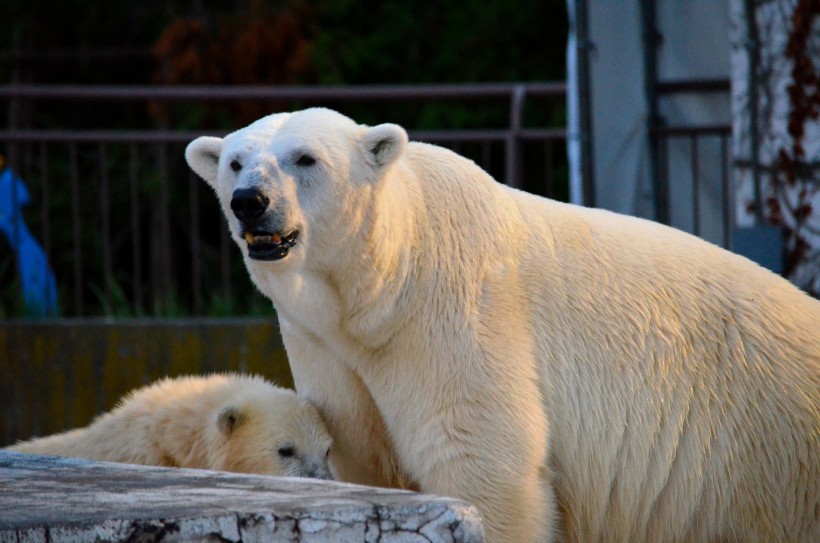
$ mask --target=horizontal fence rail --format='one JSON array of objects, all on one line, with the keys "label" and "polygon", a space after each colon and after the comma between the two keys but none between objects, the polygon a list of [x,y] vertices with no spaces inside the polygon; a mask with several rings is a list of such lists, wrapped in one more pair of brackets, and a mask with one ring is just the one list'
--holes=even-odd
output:
[{"label": "horizontal fence rail", "polygon": [[[377,122],[394,122],[390,115],[400,106],[426,108],[432,104],[468,104],[477,117],[492,109],[497,124],[450,129],[402,123],[412,139],[444,145],[474,160],[493,176],[515,187],[559,199],[566,198],[566,137],[562,115],[548,116],[545,111],[564,112],[564,83],[495,84],[334,87],[197,87],[0,85],[0,103],[7,103],[9,128],[0,131],[0,140],[9,164],[26,183],[32,199],[23,216],[42,246],[57,277],[61,316],[152,316],[270,314],[270,304],[250,286],[237,249],[229,238],[218,204],[206,186],[188,170],[183,157],[185,145],[200,135],[223,135],[243,125],[172,130],[173,122],[160,126],[73,127],[36,122],[43,107],[114,107],[132,110],[161,102],[220,113],[222,107],[242,106],[255,99],[271,105],[267,113],[317,105],[368,112],[384,104],[389,106]],[[10,288],[0,291],[0,317],[21,315]],[[8,257],[4,269],[0,263],[0,277],[10,277]]]},{"label": "horizontal fence rail", "polygon": [[225,100],[229,101],[254,99],[323,101],[334,100],[424,100],[435,99],[462,100],[517,97],[522,100],[526,95],[564,98],[567,86],[562,82],[544,82],[540,83],[495,83],[467,84],[405,85],[328,86],[324,87],[291,85],[282,87],[268,86],[103,86],[51,85],[28,85],[16,84],[0,85],[0,98],[21,98],[43,100],[139,101],[144,100],[193,100],[200,101]]},{"label": "horizontal fence rail", "polygon": [[[354,87],[273,86],[125,86],[27,85],[13,84],[0,86],[0,99],[36,101],[193,101],[234,101],[255,100],[320,102],[333,101],[359,102],[372,100],[383,101],[418,101],[431,100],[456,101],[502,99],[509,99],[509,122],[506,130],[439,131],[411,132],[410,136],[430,143],[487,141],[503,141],[506,149],[505,182],[511,186],[522,188],[521,172],[518,162],[520,154],[518,147],[521,141],[560,141],[566,138],[565,130],[558,128],[550,130],[524,130],[522,122],[522,113],[525,100],[529,97],[564,99],[567,87],[563,81],[519,84],[395,85],[370,85]],[[67,133],[72,141],[104,141],[116,138],[127,139],[130,134],[110,134],[98,131],[90,134]],[[13,128],[0,133],[0,141],[34,140],[36,135]],[[151,131],[134,133],[130,141],[148,141]],[[190,138],[191,134],[167,132],[163,135],[167,141],[171,138]]]},{"label": "horizontal fence rail", "polygon": [[[187,143],[202,135],[225,136],[225,131],[208,130],[196,131],[143,130],[113,131],[85,130],[81,131],[63,130],[0,130],[0,141],[15,143],[49,142],[108,143]],[[408,130],[409,137],[413,140],[435,143],[444,142],[506,142],[510,136],[510,131],[501,129],[474,130]],[[515,132],[516,139],[523,141],[565,141],[567,132],[563,129],[554,129],[521,129]]]}]

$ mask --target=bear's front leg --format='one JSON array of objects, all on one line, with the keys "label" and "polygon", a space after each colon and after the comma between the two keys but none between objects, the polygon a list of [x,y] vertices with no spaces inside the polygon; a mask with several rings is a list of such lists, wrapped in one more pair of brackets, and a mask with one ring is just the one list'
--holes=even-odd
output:
[{"label": "bear's front leg", "polygon": [[[394,401],[379,404],[392,406],[384,415],[404,468],[418,483],[422,492],[459,498],[475,505],[481,512],[488,543],[542,543],[552,541],[557,528],[557,507],[547,462],[549,430],[545,408],[532,365],[526,364],[527,356],[512,356],[505,366],[491,365],[476,351],[470,373],[454,376],[447,364],[404,361],[385,371],[384,389],[373,387],[375,399],[384,398],[390,390]],[[422,387],[388,387],[391,380],[397,382],[422,382]],[[425,373],[411,376],[408,368],[425,367]]]},{"label": "bear's front leg", "polygon": [[303,331],[280,316],[280,324],[297,392],[316,406],[322,415],[333,439],[331,450],[330,463],[336,478],[342,481],[383,487],[415,489],[415,485],[405,476],[399,466],[391,440],[381,415],[370,393],[361,380],[343,361],[320,340],[313,335]]},{"label": "bear's front leg", "polygon": [[[557,529],[557,508],[549,470],[537,456],[530,453],[523,447],[517,450],[490,439],[478,446],[464,448],[461,455],[436,464],[420,482],[422,492],[459,498],[475,505],[481,513],[485,529],[487,543],[546,543],[554,540]],[[454,444],[460,439],[454,435]]]}]

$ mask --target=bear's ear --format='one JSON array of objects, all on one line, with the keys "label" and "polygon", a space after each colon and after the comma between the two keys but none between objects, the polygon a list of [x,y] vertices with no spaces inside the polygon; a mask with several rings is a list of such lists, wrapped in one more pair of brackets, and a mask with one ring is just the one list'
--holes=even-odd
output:
[{"label": "bear's ear", "polygon": [[217,417],[217,426],[222,433],[226,436],[230,436],[238,425],[244,420],[244,414],[238,407],[232,406],[225,406],[219,413]]},{"label": "bear's ear", "polygon": [[400,126],[395,124],[388,123],[375,126],[367,129],[362,138],[361,143],[367,162],[376,169],[381,169],[393,163],[403,152],[408,142],[408,137],[406,131]]},{"label": "bear's ear", "polygon": [[191,169],[213,187],[216,188],[218,167],[219,160],[223,143],[223,139],[217,137],[203,136],[194,140],[186,147],[185,154],[186,161]]}]

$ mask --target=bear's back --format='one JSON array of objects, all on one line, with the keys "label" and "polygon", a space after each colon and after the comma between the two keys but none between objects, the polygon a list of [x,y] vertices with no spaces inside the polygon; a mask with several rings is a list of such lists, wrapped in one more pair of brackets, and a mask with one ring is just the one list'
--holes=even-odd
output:
[{"label": "bear's back", "polygon": [[[820,303],[778,276],[752,262],[684,232],[646,220],[552,201],[500,185],[469,160],[432,145],[411,144],[407,151],[422,190],[425,213],[444,249],[425,253],[433,259],[462,262],[457,284],[468,284],[472,266],[482,274],[478,278],[517,276],[527,291],[521,311],[532,314],[537,359],[542,366],[542,389],[552,425],[553,456],[560,475],[557,485],[571,513],[571,533],[595,541],[604,533],[627,540],[636,534],[650,534],[652,540],[668,540],[671,533],[697,540],[722,534],[778,540],[777,516],[757,515],[753,511],[782,509],[780,518],[799,524],[803,507],[817,507],[817,492],[802,496],[793,491],[808,479],[820,480]],[[813,527],[790,527],[791,533],[808,533]],[[630,518],[619,517],[619,511],[634,511]],[[510,261],[518,264],[515,273],[509,272]],[[506,290],[492,289],[500,297]]]},{"label": "bear's back", "polygon": [[[686,534],[695,541],[732,533],[741,540],[781,540],[783,518],[793,523],[789,533],[808,533],[818,528],[800,511],[818,506],[819,492],[796,492],[806,480],[820,480],[820,303],[778,276],[752,262],[678,230],[641,219],[549,201],[511,191],[531,229],[526,261],[530,285],[541,358],[550,381],[542,385],[554,425],[553,455],[561,473],[560,494],[568,499],[573,533],[594,541],[604,533],[627,540],[638,534],[651,534],[650,540],[668,540],[670,534]],[[617,518],[620,511],[635,511],[629,519]],[[753,512],[777,510],[780,514],[758,515]]]}]

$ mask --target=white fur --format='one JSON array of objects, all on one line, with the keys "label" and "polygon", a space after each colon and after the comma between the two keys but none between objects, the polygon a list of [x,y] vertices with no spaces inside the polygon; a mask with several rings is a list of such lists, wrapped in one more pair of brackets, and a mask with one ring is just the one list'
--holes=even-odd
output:
[{"label": "white fur", "polygon": [[[96,418],[89,426],[16,444],[7,449],[32,454],[46,454],[148,465],[208,469],[274,475],[328,478],[327,455],[331,440],[326,427],[315,407],[300,398],[291,390],[277,387],[258,377],[227,374],[215,374],[205,377],[183,377],[161,380],[131,393],[122,399],[115,409]],[[294,454],[282,456],[279,451],[290,447]]]},{"label": "white fur", "polygon": [[[330,110],[312,109],[263,119],[223,139],[216,177],[200,165],[213,140],[194,140],[185,153],[192,167],[215,188],[253,281],[276,306],[297,389],[320,407],[334,438],[331,464],[340,479],[377,485],[408,486],[468,500],[481,509],[489,542],[582,541],[820,541],[820,303],[752,262],[673,229],[643,220],[547,200],[501,186],[470,161],[435,146],[409,142],[396,125],[361,126]],[[233,189],[249,184],[264,190],[283,229],[300,228],[299,241],[286,258],[271,263],[251,259],[229,205]],[[308,150],[318,161],[309,168],[292,167],[294,149]],[[373,142],[391,135],[386,157],[375,157]],[[237,175],[226,165],[237,156],[245,166]]]}]

